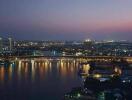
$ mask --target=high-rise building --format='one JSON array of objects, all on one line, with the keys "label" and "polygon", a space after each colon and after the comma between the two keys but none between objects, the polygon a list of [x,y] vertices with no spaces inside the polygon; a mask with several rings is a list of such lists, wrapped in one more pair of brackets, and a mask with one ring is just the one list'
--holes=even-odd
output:
[{"label": "high-rise building", "polygon": [[3,49],[2,38],[0,36],[0,53]]},{"label": "high-rise building", "polygon": [[11,51],[13,48],[13,39],[12,38],[8,38],[9,42],[9,50]]},{"label": "high-rise building", "polygon": [[12,51],[13,49],[14,43],[13,39],[9,37],[10,38],[1,38],[0,41],[0,51],[2,49],[4,51]]}]

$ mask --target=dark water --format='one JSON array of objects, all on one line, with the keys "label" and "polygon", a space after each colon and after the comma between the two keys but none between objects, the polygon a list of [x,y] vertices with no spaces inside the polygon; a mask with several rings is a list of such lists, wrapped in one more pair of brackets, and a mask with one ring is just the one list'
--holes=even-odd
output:
[{"label": "dark water", "polygon": [[9,66],[8,67],[0,66],[0,100],[62,100],[63,94],[70,91],[72,87],[80,86],[81,84],[81,79],[77,76],[78,66],[79,62],[73,59],[62,59],[58,60],[44,59],[40,59],[43,61],[34,62],[34,60],[31,60],[31,63],[24,61],[20,60],[16,63]]}]

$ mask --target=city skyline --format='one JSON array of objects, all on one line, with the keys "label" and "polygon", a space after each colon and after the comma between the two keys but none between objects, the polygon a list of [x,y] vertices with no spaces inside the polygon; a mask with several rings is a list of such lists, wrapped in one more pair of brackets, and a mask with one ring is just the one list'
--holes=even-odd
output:
[{"label": "city skyline", "polygon": [[83,0],[85,1],[75,0],[71,1],[71,0],[62,1],[58,0],[53,1],[49,0],[36,0],[38,1],[33,0],[29,1],[25,0],[21,1],[22,0],[1,0],[0,3],[0,36],[12,36],[17,39],[22,40],[76,40],[83,40],[87,38],[98,40],[131,40],[132,32],[131,25],[132,27],[132,16],[131,12],[132,8],[131,5],[132,1],[128,0],[123,1],[125,0],[116,1],[112,0],[111,1],[101,0],[102,1],[94,0],[90,1]]}]

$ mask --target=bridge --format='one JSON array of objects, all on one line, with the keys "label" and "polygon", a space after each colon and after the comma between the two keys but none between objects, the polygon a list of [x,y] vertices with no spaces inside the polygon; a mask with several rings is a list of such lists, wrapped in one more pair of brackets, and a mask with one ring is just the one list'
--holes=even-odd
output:
[{"label": "bridge", "polygon": [[42,61],[46,59],[50,60],[54,60],[67,59],[77,59],[83,61],[97,61],[108,62],[115,61],[119,61],[123,60],[129,62],[127,63],[132,63],[132,57],[128,57],[118,56],[80,56],[69,55],[65,56],[12,56],[4,57],[0,57],[1,60],[9,59],[10,60],[15,60],[19,59],[17,60],[29,61],[33,60],[38,61]]}]

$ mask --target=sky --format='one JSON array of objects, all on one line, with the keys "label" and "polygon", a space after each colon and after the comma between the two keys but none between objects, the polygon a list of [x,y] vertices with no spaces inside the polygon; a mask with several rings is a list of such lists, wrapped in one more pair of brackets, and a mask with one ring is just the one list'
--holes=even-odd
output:
[{"label": "sky", "polygon": [[25,40],[82,40],[88,38],[99,40],[131,40],[132,34],[132,0],[0,0],[0,36],[2,37],[6,37],[10,36],[16,39]]}]

